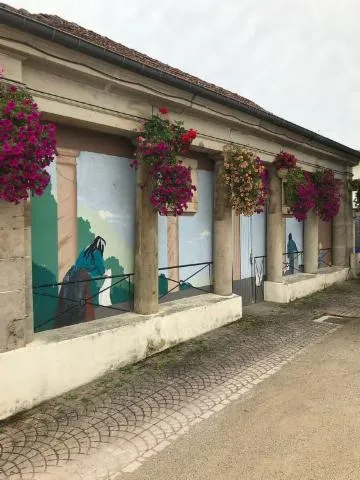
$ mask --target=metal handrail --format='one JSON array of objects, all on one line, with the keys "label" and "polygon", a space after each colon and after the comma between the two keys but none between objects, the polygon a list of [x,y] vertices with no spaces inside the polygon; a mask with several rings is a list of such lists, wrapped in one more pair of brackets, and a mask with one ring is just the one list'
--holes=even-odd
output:
[{"label": "metal handrail", "polygon": [[283,253],[283,257],[285,257],[285,259],[286,260],[282,262],[283,264],[283,275],[285,275],[288,270],[288,267],[290,267],[290,261],[287,261],[286,258],[287,260],[291,254],[294,258],[294,264],[293,269],[294,267],[294,272],[296,271],[302,273],[302,270],[297,267],[295,267],[295,259],[299,261],[299,258],[302,258],[304,254],[304,251],[298,251],[296,252],[287,252]]},{"label": "metal handrail", "polygon": [[[318,268],[320,268],[323,266],[331,267],[332,265],[332,248],[321,248],[323,249],[319,249],[318,262]],[[330,254],[330,261],[328,262],[325,261],[325,259],[328,253]],[[325,252],[322,254],[320,253]]]},{"label": "metal handrail", "polygon": [[[80,306],[83,307],[88,304],[97,307],[106,308],[113,310],[124,312],[128,312],[132,310],[133,302],[131,288],[131,277],[135,275],[132,273],[127,274],[96,277],[77,281],[66,281],[54,283],[37,285],[33,286],[33,294],[39,296],[51,298],[58,300],[60,299],[59,295],[53,295],[39,292],[38,289],[60,287],[64,285],[87,283],[109,279],[120,279],[108,287],[101,289],[97,293],[86,298],[83,298],[79,301],[67,298],[66,301],[73,304],[71,307],[54,316],[37,326],[35,332],[40,331],[38,330],[61,316]],[[103,305],[90,301],[96,296],[121,284],[121,283],[127,280],[128,284],[128,301],[123,303],[129,303],[129,308],[127,309],[116,307],[112,305]]]},{"label": "metal handrail", "polygon": [[209,269],[209,283],[210,291],[190,284],[190,288],[206,293],[211,293],[212,290],[211,267],[213,264],[212,260],[211,262],[205,262],[189,264],[171,266],[167,267],[162,267],[157,270],[160,272],[170,270],[185,268],[194,267],[201,267],[197,271],[193,273],[183,280],[177,280],[168,277],[164,275],[164,278],[168,281],[175,283],[175,285],[169,290],[163,294],[159,295],[159,299],[161,299],[173,292],[179,287],[186,284],[190,279],[194,277],[207,268]]}]

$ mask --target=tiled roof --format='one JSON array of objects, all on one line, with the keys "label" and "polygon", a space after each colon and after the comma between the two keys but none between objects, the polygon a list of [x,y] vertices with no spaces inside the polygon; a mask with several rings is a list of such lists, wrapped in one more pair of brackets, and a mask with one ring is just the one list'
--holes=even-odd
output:
[{"label": "tiled roof", "polygon": [[137,51],[129,48],[108,38],[86,29],[72,22],[67,21],[60,17],[55,15],[41,14],[33,14],[23,9],[16,9],[6,4],[0,3],[0,7],[21,15],[25,17],[45,24],[65,33],[70,34],[80,39],[88,42],[125,57],[130,60],[134,61],[160,71],[171,75],[187,82],[204,88],[244,105],[260,110],[264,111],[260,106],[242,96],[207,82],[161,62]]},{"label": "tiled roof", "polygon": [[[156,79],[158,74],[159,80],[172,84],[178,82],[183,84],[183,88],[189,86],[199,90],[203,96],[232,107],[236,107],[266,121],[289,130],[334,149],[350,154],[353,158],[346,161],[354,166],[360,160],[360,152],[291,122],[275,115],[242,96],[200,79],[129,48],[108,38],[86,29],[74,23],[65,20],[55,15],[41,14],[32,14],[23,9],[16,9],[8,5],[0,3],[0,20],[5,17],[5,23],[9,22],[17,28],[31,31],[36,35],[40,34],[40,24],[46,29],[57,31],[66,38],[75,40],[75,43],[83,47],[87,45],[92,48],[104,53],[110,57],[119,57],[136,66],[135,70],[145,74],[142,69],[148,68],[152,73],[151,77]],[[31,24],[35,25],[33,29],[26,26],[26,19]],[[69,42],[64,40],[66,46],[70,48],[77,48],[76,46],[72,47]],[[87,55],[90,48],[85,48]],[[54,40],[59,41],[54,34]],[[5,14],[1,15],[1,10]],[[14,21],[15,17],[19,20]]]}]

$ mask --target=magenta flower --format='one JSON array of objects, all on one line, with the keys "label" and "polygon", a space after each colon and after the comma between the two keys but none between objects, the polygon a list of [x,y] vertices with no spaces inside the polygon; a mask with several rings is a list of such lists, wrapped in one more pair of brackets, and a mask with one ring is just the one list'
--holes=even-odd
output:
[{"label": "magenta flower", "polygon": [[[12,85],[8,88],[2,87],[0,98],[0,199],[16,203],[28,198],[29,194],[42,195],[49,182],[49,174],[43,169],[53,161],[56,152],[56,127],[52,124],[41,124],[41,115],[36,106],[29,98],[23,98],[24,92]],[[17,110],[15,116],[13,110]]]}]

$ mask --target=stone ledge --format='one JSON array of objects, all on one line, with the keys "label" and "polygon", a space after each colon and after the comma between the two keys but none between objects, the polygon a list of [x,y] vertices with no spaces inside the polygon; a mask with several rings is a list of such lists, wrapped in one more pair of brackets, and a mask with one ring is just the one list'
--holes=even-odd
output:
[{"label": "stone ledge", "polygon": [[331,286],[332,284],[345,281],[349,279],[349,268],[339,267],[327,267],[319,270],[317,274],[307,274],[303,273],[292,275],[285,277],[282,283],[280,283],[265,281],[264,286],[264,295],[265,301],[280,303],[289,303],[297,298],[301,298]]},{"label": "stone ledge", "polygon": [[136,362],[168,348],[214,329],[238,320],[242,317],[242,298],[235,295],[224,297],[211,294],[207,294],[174,301],[161,305],[159,314],[144,316],[131,313],[52,331],[37,333],[33,342],[20,349],[0,354],[0,390],[7,393],[0,398],[0,419],[4,418],[91,381],[112,369]]}]

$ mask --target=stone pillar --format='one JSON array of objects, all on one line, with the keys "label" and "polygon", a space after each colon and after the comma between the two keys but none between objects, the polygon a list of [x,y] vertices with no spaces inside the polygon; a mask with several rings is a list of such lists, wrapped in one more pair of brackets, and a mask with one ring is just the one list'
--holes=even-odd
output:
[{"label": "stone pillar", "polygon": [[344,182],[341,188],[341,199],[339,211],[335,218],[333,220],[333,236],[332,247],[333,265],[347,267],[350,265],[350,255],[352,251],[352,209],[351,192],[349,192],[346,181]]},{"label": "stone pillar", "polygon": [[226,205],[225,200],[225,189],[223,183],[224,160],[222,156],[215,161],[215,187],[214,210],[214,241],[213,266],[214,292],[219,295],[228,296],[232,294],[232,269],[233,265],[232,208]]},{"label": "stone pillar", "polygon": [[159,308],[158,293],[158,217],[150,201],[150,193],[151,185],[141,188],[148,178],[146,166],[141,165],[137,172],[136,199],[136,235],[135,250],[134,305],[134,309],[136,313],[147,315],[157,313]]},{"label": "stone pillar", "polygon": [[32,290],[31,247],[31,225],[30,204],[29,200],[16,205],[0,200],[0,320],[0,353],[21,347],[33,339]]},{"label": "stone pillar", "polygon": [[58,278],[61,283],[65,275],[69,269],[75,262],[77,258],[78,252],[77,223],[77,169],[76,162],[79,152],[71,149],[58,148],[58,154],[56,160],[57,184],[57,191],[58,203],[57,207],[58,215]]},{"label": "stone pillar", "polygon": [[[170,216],[167,219],[167,250],[168,266],[171,267],[179,265],[179,246],[178,223],[178,217]],[[179,278],[179,268],[167,270],[167,275],[169,279],[168,288],[174,292],[180,291],[178,286]]]},{"label": "stone pillar", "polygon": [[284,240],[282,212],[282,185],[281,180],[278,176],[274,167],[270,165],[269,170],[270,191],[269,204],[267,211],[267,264],[266,277],[268,282],[273,282],[282,283],[283,250]]},{"label": "stone pillar", "polygon": [[308,213],[307,219],[304,222],[304,269],[305,273],[315,274],[318,270],[319,242],[319,228],[318,230],[319,221],[318,217],[315,212],[312,211]]}]

